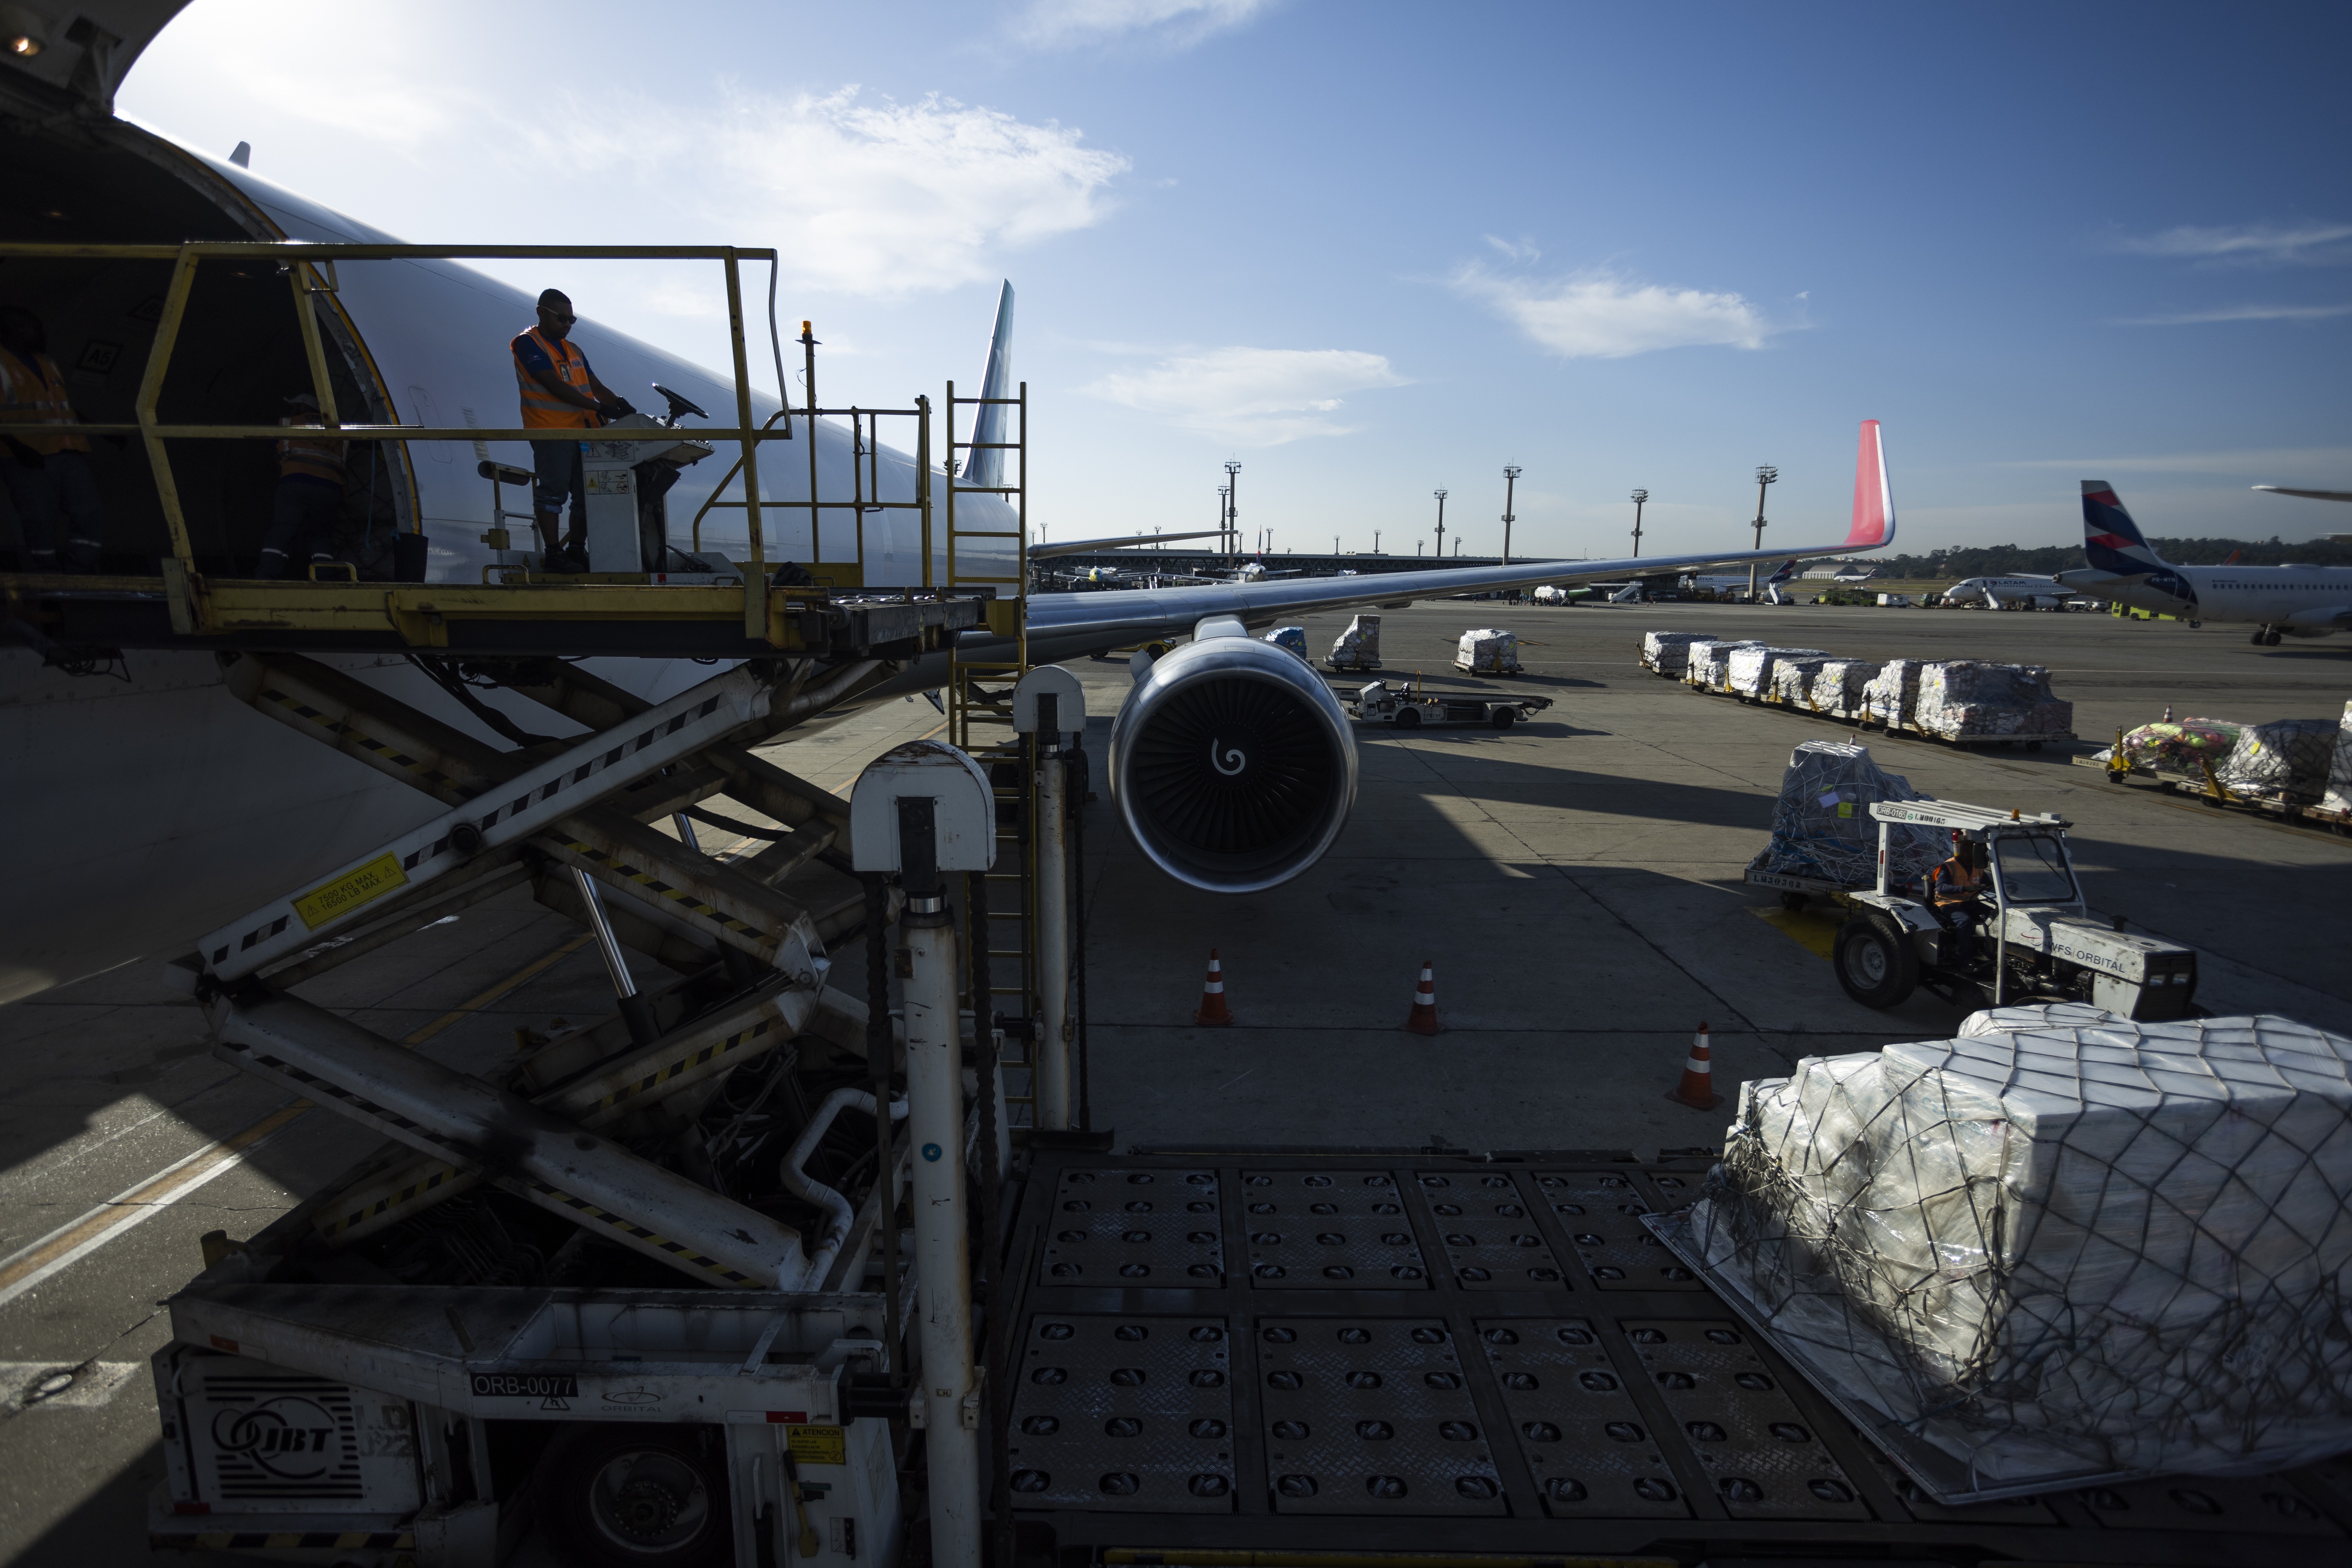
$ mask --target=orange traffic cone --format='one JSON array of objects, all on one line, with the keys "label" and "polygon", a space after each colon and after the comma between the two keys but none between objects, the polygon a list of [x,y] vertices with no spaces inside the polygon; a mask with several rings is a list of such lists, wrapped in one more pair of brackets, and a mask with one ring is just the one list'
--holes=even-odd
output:
[{"label": "orange traffic cone", "polygon": [[1723,1102],[1712,1089],[1708,1026],[1702,1021],[1698,1026],[1677,1087],[1666,1094],[1665,1098],[1696,1110],[1712,1110]]},{"label": "orange traffic cone", "polygon": [[1425,960],[1420,974],[1413,1003],[1404,1027],[1410,1031],[1427,1036],[1433,1036],[1443,1031],[1436,1014],[1433,964]]},{"label": "orange traffic cone", "polygon": [[1234,1022],[1225,1002],[1220,959],[1216,950],[1213,950],[1209,959],[1201,1005],[1193,1016],[1194,1024],[1202,1026],[1230,1026]]}]

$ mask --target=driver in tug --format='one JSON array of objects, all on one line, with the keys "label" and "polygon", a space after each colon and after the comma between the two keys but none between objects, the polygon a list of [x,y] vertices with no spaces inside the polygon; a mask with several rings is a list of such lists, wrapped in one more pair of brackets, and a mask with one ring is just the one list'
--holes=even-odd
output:
[{"label": "driver in tug", "polygon": [[1942,929],[1962,932],[1961,956],[1971,968],[1979,956],[1975,931],[1990,913],[1983,899],[1988,887],[1986,847],[1969,840],[1961,830],[1952,831],[1952,855],[1934,868],[1927,879],[1928,907]]}]

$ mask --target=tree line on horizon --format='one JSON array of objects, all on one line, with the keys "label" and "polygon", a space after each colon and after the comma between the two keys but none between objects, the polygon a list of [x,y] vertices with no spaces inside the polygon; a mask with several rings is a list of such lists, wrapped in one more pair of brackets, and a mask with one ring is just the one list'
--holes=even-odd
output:
[{"label": "tree line on horizon", "polygon": [[[1948,547],[1925,552],[1860,558],[1856,564],[1876,565],[1880,576],[1893,579],[1943,578],[1956,580],[1990,575],[2049,575],[2084,565],[2082,546],[2078,544],[2027,547],[2012,544]],[[2218,565],[2238,552],[2240,563],[2253,565],[2288,564],[2352,565],[2352,545],[2317,539],[2285,542],[2275,537],[2266,541],[2196,538],[2152,538],[2150,542],[2158,554],[2172,564]]]}]

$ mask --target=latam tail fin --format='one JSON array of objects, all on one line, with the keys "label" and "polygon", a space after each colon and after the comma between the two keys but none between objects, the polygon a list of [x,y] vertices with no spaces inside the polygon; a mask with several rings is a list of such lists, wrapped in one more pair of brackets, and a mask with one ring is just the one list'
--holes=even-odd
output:
[{"label": "latam tail fin", "polygon": [[1795,576],[1798,563],[1795,557],[1783,562],[1767,581],[1772,585],[1786,583]]},{"label": "latam tail fin", "polygon": [[1897,524],[1881,439],[1880,422],[1872,418],[1862,422],[1857,459],[1853,521],[1846,546],[1854,549],[1874,549],[1893,542]]},{"label": "latam tail fin", "polygon": [[[961,481],[966,486],[991,489],[1003,485],[1003,443],[1009,425],[1007,406],[1000,403],[984,402],[979,405],[970,438],[973,445]],[[1014,309],[1014,292],[1008,279],[1003,283],[980,394],[983,399],[999,399],[1012,396],[1010,342]]]},{"label": "latam tail fin", "polygon": [[2103,480],[2083,480],[2082,489],[2086,563],[2094,569],[2125,574],[2137,574],[2164,568],[2168,563],[2150,547],[2109,483]]}]

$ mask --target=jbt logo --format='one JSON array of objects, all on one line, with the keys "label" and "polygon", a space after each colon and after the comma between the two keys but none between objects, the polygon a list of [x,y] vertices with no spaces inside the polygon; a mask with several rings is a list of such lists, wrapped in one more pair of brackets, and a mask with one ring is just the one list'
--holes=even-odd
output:
[{"label": "jbt logo", "polygon": [[213,1440],[224,1453],[243,1456],[281,1479],[309,1479],[323,1474],[336,1462],[329,1448],[339,1426],[334,1416],[317,1403],[297,1396],[282,1396],[248,1409],[224,1410],[215,1416]]}]

